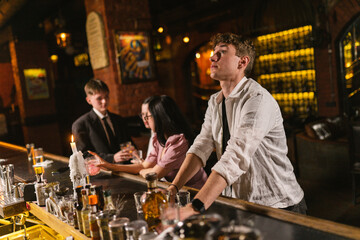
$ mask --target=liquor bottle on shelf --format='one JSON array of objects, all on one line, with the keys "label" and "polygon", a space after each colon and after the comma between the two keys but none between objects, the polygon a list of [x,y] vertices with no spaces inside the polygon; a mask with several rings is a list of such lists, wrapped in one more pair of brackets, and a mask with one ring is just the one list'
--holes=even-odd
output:
[{"label": "liquor bottle on shelf", "polygon": [[313,50],[309,48],[308,47],[305,51],[306,59],[306,69],[311,69],[312,67],[313,61],[314,63],[313,58]]},{"label": "liquor bottle on shelf", "polygon": [[290,78],[289,92],[296,92],[296,86],[295,82],[291,79]]},{"label": "liquor bottle on shelf", "polygon": [[283,34],[279,34],[279,36],[277,38],[277,52],[281,52],[286,51],[286,44],[285,40],[283,36]]},{"label": "liquor bottle on shelf", "polygon": [[144,218],[148,225],[149,229],[149,231],[154,230],[155,230],[157,226],[161,223],[160,216],[160,212],[159,205],[162,204],[167,204],[167,201],[165,196],[162,192],[157,190],[157,175],[155,172],[151,173],[146,174],[145,178],[147,182],[148,191],[146,192],[146,196],[144,200],[143,207]]},{"label": "liquor bottle on shelf", "polygon": [[283,110],[286,115],[287,114],[289,113],[289,97],[288,99],[289,94],[285,93],[284,95],[283,93],[283,103],[284,101],[283,107],[284,105]]},{"label": "liquor bottle on shelf", "polygon": [[290,71],[295,71],[296,69],[296,62],[295,55],[294,51],[290,51],[289,56],[289,63],[288,61]]},{"label": "liquor bottle on shelf", "polygon": [[104,200],[102,186],[100,185],[93,185],[90,187],[90,191],[91,195],[97,195],[98,199],[98,206],[99,210],[103,210],[104,206]]},{"label": "liquor bottle on shelf", "polygon": [[277,78],[276,80],[277,75],[272,74],[271,81],[271,91],[275,93],[277,92]]},{"label": "liquor bottle on shelf", "polygon": [[303,94],[301,93],[299,93],[297,94],[298,98],[298,104],[297,102],[298,106],[298,112],[300,115],[304,115],[304,107]]},{"label": "liquor bottle on shelf", "polygon": [[267,50],[268,54],[272,54],[274,51],[275,47],[273,41],[273,37],[271,36],[269,36],[268,41],[268,48]]},{"label": "liquor bottle on shelf", "polygon": [[83,232],[87,237],[91,237],[90,233],[89,218],[88,218],[90,210],[89,202],[88,197],[89,192],[88,189],[82,189],[81,194],[82,192],[83,206],[83,207],[81,211],[82,224],[83,228]]},{"label": "liquor bottle on shelf", "polygon": [[91,238],[93,240],[100,240],[100,233],[99,228],[97,223],[96,214],[98,211],[98,199],[97,195],[90,195],[89,197],[89,201],[90,209],[88,217],[89,221],[89,226]]},{"label": "liquor bottle on shelf", "polygon": [[115,206],[112,199],[111,190],[105,190],[103,194],[104,198],[104,203],[105,201],[104,207],[104,211],[107,210],[115,210]]},{"label": "liquor bottle on shelf", "polygon": [[283,93],[284,91],[284,83],[282,79],[278,79],[277,82],[277,88],[276,86],[277,91],[275,92],[279,93]]},{"label": "liquor bottle on shelf", "polygon": [[293,116],[297,116],[298,114],[298,97],[296,93],[293,93],[292,96],[292,101],[293,99],[292,106],[292,112]]}]

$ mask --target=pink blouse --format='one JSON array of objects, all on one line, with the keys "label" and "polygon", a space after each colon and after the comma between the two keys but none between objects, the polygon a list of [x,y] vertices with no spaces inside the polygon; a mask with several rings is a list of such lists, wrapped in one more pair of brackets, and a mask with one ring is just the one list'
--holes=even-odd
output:
[{"label": "pink blouse", "polygon": [[[154,162],[162,168],[171,169],[171,171],[164,178],[171,183],[174,179],[184,160],[189,146],[188,142],[183,133],[171,136],[167,140],[165,146],[161,146],[155,133],[153,139],[153,144],[154,148],[147,157],[145,161],[149,162],[154,163]],[[202,167],[185,185],[191,187],[199,189],[203,186],[207,179],[207,175]]]}]

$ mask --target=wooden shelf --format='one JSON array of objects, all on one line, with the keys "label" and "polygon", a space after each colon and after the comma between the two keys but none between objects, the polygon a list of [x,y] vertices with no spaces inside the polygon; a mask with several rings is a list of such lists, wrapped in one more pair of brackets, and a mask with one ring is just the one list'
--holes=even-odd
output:
[{"label": "wooden shelf", "polygon": [[63,236],[65,238],[69,236],[71,236],[76,240],[90,240],[92,239],[85,236],[85,235],[81,233],[73,227],[63,222],[56,217],[52,214],[47,212],[44,207],[40,207],[34,203],[29,203],[30,209],[30,213],[31,213],[42,221],[47,225]]}]

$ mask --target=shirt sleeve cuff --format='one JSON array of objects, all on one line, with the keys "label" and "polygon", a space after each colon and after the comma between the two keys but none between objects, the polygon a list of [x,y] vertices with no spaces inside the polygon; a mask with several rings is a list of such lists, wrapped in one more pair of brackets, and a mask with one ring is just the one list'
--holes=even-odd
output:
[{"label": "shirt sleeve cuff", "polygon": [[232,184],[232,183],[228,177],[226,173],[226,169],[222,166],[224,165],[218,162],[214,166],[211,170],[215,171],[223,177],[227,183],[228,186]]},{"label": "shirt sleeve cuff", "polygon": [[200,158],[202,162],[203,166],[205,166],[207,158],[204,152],[193,146],[187,151],[187,154],[194,154]]}]

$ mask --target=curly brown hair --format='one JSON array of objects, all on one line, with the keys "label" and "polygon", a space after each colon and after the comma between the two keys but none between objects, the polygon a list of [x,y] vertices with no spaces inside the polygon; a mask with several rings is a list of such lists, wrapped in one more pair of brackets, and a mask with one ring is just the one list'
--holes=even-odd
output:
[{"label": "curly brown hair", "polygon": [[255,48],[252,41],[247,39],[243,39],[241,36],[231,33],[218,33],[211,38],[211,42],[214,49],[219,43],[224,43],[233,45],[235,47],[236,51],[236,56],[242,57],[243,56],[248,56],[250,60],[244,72],[245,76],[249,76],[252,70],[254,64],[255,56]]}]

